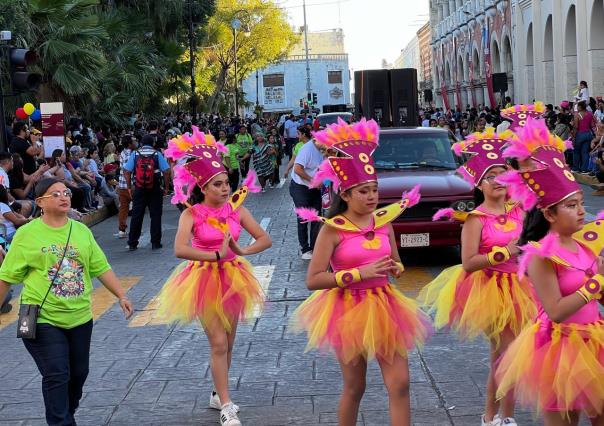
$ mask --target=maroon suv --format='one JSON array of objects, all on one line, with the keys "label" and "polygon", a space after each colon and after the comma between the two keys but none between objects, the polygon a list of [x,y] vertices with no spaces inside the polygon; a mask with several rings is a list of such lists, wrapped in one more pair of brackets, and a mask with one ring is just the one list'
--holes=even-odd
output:
[{"label": "maroon suv", "polygon": [[400,200],[403,191],[412,189],[417,184],[421,185],[421,200],[419,204],[407,210],[393,224],[396,238],[400,248],[415,247],[442,246],[460,245],[461,224],[445,221],[432,222],[432,216],[437,210],[448,207],[468,211],[474,208],[473,187],[455,173],[461,162],[451,150],[451,146],[455,141],[452,135],[445,129],[413,127],[381,129],[379,146],[373,155],[378,176],[380,199],[379,207]]}]

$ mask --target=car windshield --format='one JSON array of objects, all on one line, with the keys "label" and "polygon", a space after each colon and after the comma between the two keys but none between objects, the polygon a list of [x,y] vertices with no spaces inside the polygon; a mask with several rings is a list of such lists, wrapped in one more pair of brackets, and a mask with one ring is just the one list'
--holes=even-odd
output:
[{"label": "car windshield", "polygon": [[451,142],[447,135],[427,134],[399,133],[401,134],[380,134],[379,145],[373,155],[375,167],[381,169],[430,168],[448,170],[455,170],[460,164],[460,160],[455,156],[451,150]]},{"label": "car windshield", "polygon": [[351,117],[351,114],[347,114],[343,113],[343,114],[323,116],[318,116],[319,124],[322,127],[326,127],[327,125],[336,123],[338,118],[342,118],[344,121],[349,122]]}]

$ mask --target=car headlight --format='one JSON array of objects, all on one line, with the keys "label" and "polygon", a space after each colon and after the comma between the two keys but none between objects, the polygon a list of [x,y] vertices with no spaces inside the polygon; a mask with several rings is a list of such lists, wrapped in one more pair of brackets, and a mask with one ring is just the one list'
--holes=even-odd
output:
[{"label": "car headlight", "polygon": [[466,204],[467,211],[471,211],[475,209],[475,202],[473,201],[468,201]]},{"label": "car headlight", "polygon": [[466,211],[467,207],[467,206],[466,202],[462,201],[458,201],[455,206],[455,210],[462,211]]}]

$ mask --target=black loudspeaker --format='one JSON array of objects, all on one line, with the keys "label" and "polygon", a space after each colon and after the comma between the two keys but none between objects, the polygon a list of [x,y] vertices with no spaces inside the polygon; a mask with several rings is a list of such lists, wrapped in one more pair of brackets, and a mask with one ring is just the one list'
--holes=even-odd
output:
[{"label": "black loudspeaker", "polygon": [[424,93],[424,101],[428,103],[434,102],[433,101],[433,94],[431,89],[425,89],[423,93]]},{"label": "black loudspeaker", "polygon": [[503,92],[507,92],[508,88],[507,79],[507,74],[505,73],[493,73],[492,76],[493,90],[497,93]]},{"label": "black loudspeaker", "polygon": [[362,71],[355,71],[354,77],[355,81],[355,116],[358,121],[362,117],[369,119],[375,119],[381,126],[385,127],[392,126],[391,122],[389,74],[388,70],[364,70]]},{"label": "black loudspeaker", "polygon": [[323,113],[342,112],[346,112],[347,110],[347,105],[345,104],[335,104],[333,105],[323,105],[322,110]]},{"label": "black loudspeaker", "polygon": [[406,126],[418,126],[418,89],[417,70],[413,68],[403,68],[401,69],[390,69],[390,76],[391,98],[393,124],[395,127]]}]

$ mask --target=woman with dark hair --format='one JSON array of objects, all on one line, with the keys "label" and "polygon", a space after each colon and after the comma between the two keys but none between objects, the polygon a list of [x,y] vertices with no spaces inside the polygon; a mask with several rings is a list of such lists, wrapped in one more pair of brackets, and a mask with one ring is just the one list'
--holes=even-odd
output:
[{"label": "woman with dark hair", "polygon": [[42,216],[19,228],[0,270],[0,299],[2,301],[11,284],[24,283],[20,298],[22,306],[35,305],[39,306],[34,338],[23,338],[23,343],[35,362],[42,377],[42,390],[46,411],[46,420],[49,425],[75,425],[75,414],[89,370],[90,342],[93,324],[91,307],[92,279],[96,277],[117,299],[127,319],[132,315],[133,307],[87,225],[69,219],[71,192],[61,181],[47,177],[38,182],[35,189],[35,200],[43,212]]},{"label": "woman with dark hair", "polygon": [[586,110],[586,106],[585,102],[579,102],[577,108],[577,112],[574,114],[572,130],[573,148],[573,171],[585,174],[589,173],[589,157],[590,145],[593,138],[593,130],[595,127],[595,120],[593,114]]},{"label": "woman with dark hair", "polygon": [[566,146],[562,140],[549,134],[542,122],[535,122],[518,132],[518,138],[512,140],[504,155],[519,158],[524,167],[505,176],[501,181],[507,183],[511,196],[530,211],[525,220],[521,241],[523,254],[520,260],[519,275],[526,274],[536,292],[539,304],[539,312],[532,325],[526,327],[510,346],[499,362],[496,373],[499,398],[512,391],[524,405],[532,406],[536,411],[543,414],[545,426],[577,426],[582,411],[589,417],[593,425],[604,425],[604,388],[601,383],[604,372],[604,324],[598,305],[604,283],[604,260],[600,254],[604,246],[604,215],[594,222],[584,225],[585,215],[582,189],[564,163],[563,152]]},{"label": "woman with dark hair", "polygon": [[[301,220],[325,223],[320,230],[307,274],[306,285],[313,293],[295,312],[291,322],[308,334],[308,347],[333,351],[339,363],[343,381],[338,410],[339,425],[355,425],[365,386],[367,368],[370,361],[375,358],[381,370],[387,390],[391,425],[409,425],[411,417],[409,382],[408,351],[424,342],[431,330],[429,318],[423,314],[415,302],[402,294],[389,281],[389,277],[398,278],[404,271],[398,252],[391,222],[419,200],[419,186],[404,194],[401,201],[378,209],[378,185],[371,155],[377,146],[379,127],[374,120],[362,121],[351,125],[342,121],[315,135],[318,144],[347,152],[350,157],[328,157],[321,165],[311,183],[312,188],[322,185],[325,179],[330,179],[339,195],[335,197],[329,217],[321,217],[312,208],[296,208]],[[346,170],[343,175],[335,170]]]},{"label": "woman with dark hair", "polygon": [[462,264],[446,269],[421,291],[420,299],[435,315],[435,327],[451,327],[464,341],[484,334],[490,342],[490,370],[486,386],[485,411],[481,421],[482,426],[516,425],[514,418],[514,397],[511,393],[505,396],[501,402],[496,399],[496,386],[494,375],[497,360],[526,325],[530,323],[537,311],[530,285],[518,278],[517,256],[519,252],[517,241],[521,233],[524,213],[519,205],[508,202],[508,193],[505,186],[496,180],[507,171],[507,164],[500,149],[507,143],[505,132],[498,136],[491,127],[483,134],[476,134],[452,146],[458,156],[464,154],[470,159],[458,170],[475,188],[476,208],[469,213],[455,212],[450,209],[441,210],[435,215],[434,220],[447,216],[465,222],[462,229],[461,246]]},{"label": "woman with dark hair", "polygon": [[275,154],[275,151],[272,145],[266,142],[265,136],[261,133],[257,133],[255,136],[255,143],[252,149],[252,160],[254,169],[257,175],[263,192],[265,192],[266,185],[272,175],[274,170],[274,166],[271,160],[271,155]]},{"label": "woman with dark hair", "polygon": [[[251,265],[242,257],[262,252],[271,246],[271,239],[242,204],[248,192],[259,192],[257,186],[252,184],[255,174],[250,171],[241,188],[229,197],[229,182],[226,169],[221,163],[216,142],[212,136],[200,132],[193,126],[192,142],[181,137],[170,141],[165,155],[172,160],[189,159],[174,167],[174,196],[171,202],[187,204],[188,208],[181,215],[175,240],[174,248],[176,256],[185,260],[175,271],[164,285],[159,296],[160,304],[160,315],[168,321],[184,324],[199,320],[210,343],[210,365],[214,386],[209,403],[210,408],[220,410],[220,425],[225,426],[241,426],[238,416],[239,407],[231,401],[228,378],[237,327],[240,320],[249,319],[263,304],[264,295]],[[236,243],[243,228],[252,236],[254,242],[245,248]]]},{"label": "woman with dark hair", "polygon": [[34,173],[30,175],[26,174],[23,169],[23,162],[21,156],[16,153],[12,154],[13,160],[13,168],[8,173],[10,180],[11,186],[10,190],[14,198],[18,200],[33,199],[33,189],[36,182],[49,170],[49,166],[44,164],[38,167]]}]

